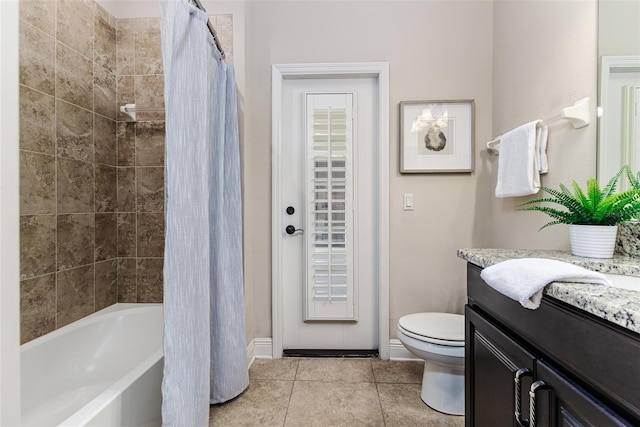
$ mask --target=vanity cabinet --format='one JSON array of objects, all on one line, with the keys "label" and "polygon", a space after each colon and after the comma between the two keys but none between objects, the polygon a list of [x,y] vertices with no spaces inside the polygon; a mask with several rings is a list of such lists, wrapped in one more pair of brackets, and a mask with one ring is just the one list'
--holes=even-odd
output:
[{"label": "vanity cabinet", "polygon": [[465,362],[466,366],[466,426],[487,427],[516,426],[640,426],[640,336],[545,295],[538,310],[528,310],[488,286],[480,277],[480,267],[468,264],[468,303],[465,308],[466,328]]}]

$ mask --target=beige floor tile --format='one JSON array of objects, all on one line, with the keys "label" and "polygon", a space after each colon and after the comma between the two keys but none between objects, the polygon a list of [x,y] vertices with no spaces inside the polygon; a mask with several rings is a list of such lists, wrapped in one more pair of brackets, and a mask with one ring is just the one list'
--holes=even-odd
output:
[{"label": "beige floor tile", "polygon": [[318,381],[341,382],[355,383],[374,382],[373,372],[370,359],[335,359],[313,358],[311,359],[300,359],[296,376],[296,381]]},{"label": "beige floor tile", "polygon": [[420,398],[421,384],[386,384],[378,383],[377,386],[386,427],[407,427],[418,426],[422,427],[426,426],[431,427],[464,427],[464,417],[460,416],[452,416],[441,413],[430,408]]},{"label": "beige floor tile", "polygon": [[295,378],[299,360],[294,358],[282,358],[278,359],[255,359],[249,371],[250,379],[271,380],[286,380],[293,381]]},{"label": "beige floor tile", "polygon": [[285,422],[285,427],[311,427],[318,426],[324,427],[343,426],[347,427],[360,426],[384,426],[382,412],[374,383],[356,383],[305,381],[295,381]]},{"label": "beige floor tile", "polygon": [[402,383],[421,384],[422,380],[424,364],[424,361],[394,361],[372,360],[372,367],[376,383]]},{"label": "beige floor tile", "polygon": [[230,402],[212,407],[210,411],[209,427],[228,427],[243,426],[247,427],[258,426],[264,427],[269,426],[283,426],[293,385],[293,381],[265,380],[251,380],[249,388],[241,396]]}]

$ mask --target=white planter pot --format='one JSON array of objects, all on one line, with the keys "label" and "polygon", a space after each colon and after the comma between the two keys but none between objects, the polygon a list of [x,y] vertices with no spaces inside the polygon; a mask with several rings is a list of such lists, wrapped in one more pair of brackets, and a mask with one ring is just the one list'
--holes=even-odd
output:
[{"label": "white planter pot", "polygon": [[595,258],[613,258],[617,232],[617,226],[587,225],[576,225],[572,224],[570,227],[570,237],[572,254],[576,256]]}]

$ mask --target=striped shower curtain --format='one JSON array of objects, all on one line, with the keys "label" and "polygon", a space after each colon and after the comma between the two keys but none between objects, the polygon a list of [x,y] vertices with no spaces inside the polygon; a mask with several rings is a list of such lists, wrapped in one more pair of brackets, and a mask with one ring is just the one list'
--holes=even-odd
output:
[{"label": "striped shower curtain", "polygon": [[164,426],[208,426],[209,404],[228,401],[240,394],[248,385],[246,355],[242,263],[242,219],[237,113],[234,72],[221,58],[206,27],[207,17],[205,13],[183,0],[161,0],[161,28],[165,86],[166,134],[165,179],[165,219],[166,229],[164,263],[164,365],[162,417]]}]

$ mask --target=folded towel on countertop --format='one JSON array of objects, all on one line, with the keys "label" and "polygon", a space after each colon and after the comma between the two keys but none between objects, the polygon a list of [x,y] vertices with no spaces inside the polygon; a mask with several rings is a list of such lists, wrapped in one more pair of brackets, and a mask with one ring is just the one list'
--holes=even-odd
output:
[{"label": "folded towel on countertop", "polygon": [[534,309],[539,307],[544,286],[552,282],[589,283],[610,286],[610,282],[603,274],[571,264],[555,260],[535,258],[523,258],[504,261],[488,267],[482,270],[481,277],[487,284],[499,292],[517,301],[525,308]]},{"label": "folded towel on countertop", "polygon": [[500,153],[498,163],[498,176],[495,191],[495,196],[500,198],[524,196],[538,193],[540,186],[540,173],[548,173],[548,163],[546,155],[547,136],[548,132],[547,127],[542,121],[536,120],[511,130],[500,137]]}]

